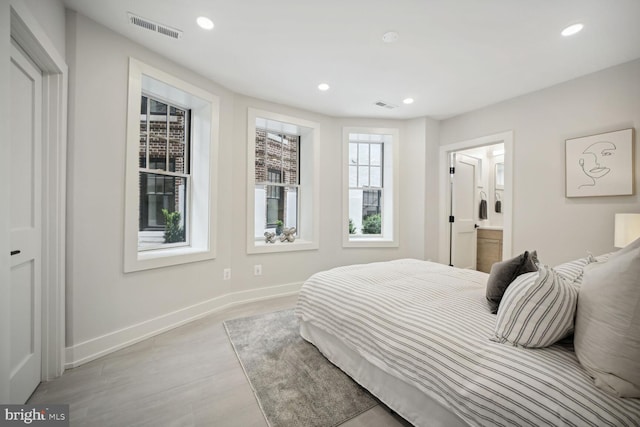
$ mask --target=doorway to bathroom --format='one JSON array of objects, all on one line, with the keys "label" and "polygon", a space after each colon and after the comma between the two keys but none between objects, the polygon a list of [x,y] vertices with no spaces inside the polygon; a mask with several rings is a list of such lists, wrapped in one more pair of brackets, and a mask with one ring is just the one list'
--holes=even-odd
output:
[{"label": "doorway to bathroom", "polygon": [[488,272],[493,263],[509,257],[511,253],[512,194],[512,157],[513,145],[512,132],[505,132],[441,147],[441,174],[440,256],[440,261],[456,267],[478,270]]}]

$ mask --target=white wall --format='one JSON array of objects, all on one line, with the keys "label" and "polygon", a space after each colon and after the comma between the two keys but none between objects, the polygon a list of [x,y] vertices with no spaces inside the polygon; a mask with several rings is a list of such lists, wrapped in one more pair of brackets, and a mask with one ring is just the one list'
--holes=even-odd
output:
[{"label": "white wall", "polygon": [[423,243],[424,247],[424,258],[428,260],[438,261],[440,220],[446,220],[440,218],[439,184],[440,167],[439,162],[439,144],[440,122],[429,118],[424,118],[422,126],[425,130],[425,183],[426,187],[425,192],[425,215],[424,219],[425,229],[424,239]]},{"label": "white wall", "polygon": [[[615,212],[640,212],[638,193],[640,174],[636,173],[636,195],[620,197],[565,198],[565,180],[564,149],[565,139],[632,127],[636,128],[635,138],[637,143],[640,120],[640,60],[628,63],[443,121],[440,125],[440,142],[444,145],[509,130],[514,130],[514,171],[513,254],[529,249],[537,249],[542,262],[552,265],[583,256],[589,251],[598,254],[613,250],[613,221]],[[635,163],[637,168],[640,152],[636,143],[635,150]]]},{"label": "white wall", "polygon": [[65,47],[66,43],[65,34],[65,9],[62,0],[23,0],[23,2],[41,26],[53,44],[55,48],[64,59],[66,50]]},{"label": "white wall", "polygon": [[[140,46],[81,15],[69,11],[67,15],[67,54],[70,72],[68,185],[67,354],[69,363],[79,362],[186,318],[237,300],[296,290],[314,272],[340,265],[408,257],[422,258],[424,254],[425,147],[423,138],[435,123],[424,118],[413,122],[384,120],[337,119],[236,94]],[[123,239],[124,180],[128,62],[129,55],[221,96],[218,231],[218,259],[172,267],[124,274],[122,257]],[[246,250],[247,113],[249,106],[320,123],[320,249],[311,251],[247,255]],[[400,129],[400,188],[400,248],[342,249],[341,184],[342,126],[396,127]],[[223,268],[232,268],[232,280],[223,282]],[[253,276],[254,264],[262,264],[262,276]]]},{"label": "white wall", "polygon": [[[67,346],[73,346],[219,296],[230,292],[230,282],[222,282],[222,269],[230,264],[228,241],[232,231],[228,224],[232,212],[222,208],[217,216],[219,239],[218,258],[213,262],[201,262],[128,274],[123,273],[123,246],[128,57],[132,56],[155,67],[177,76],[221,97],[220,156],[223,160],[231,156],[233,108],[233,93],[139,46],[80,15],[69,11],[67,18],[67,55],[70,68],[68,171],[67,308]],[[229,162],[221,161],[219,165],[220,187],[219,206],[230,206],[231,190],[228,185],[231,168]],[[115,346],[120,339],[132,339],[138,332],[132,331],[102,342]],[[85,358],[87,350],[71,356]]]}]

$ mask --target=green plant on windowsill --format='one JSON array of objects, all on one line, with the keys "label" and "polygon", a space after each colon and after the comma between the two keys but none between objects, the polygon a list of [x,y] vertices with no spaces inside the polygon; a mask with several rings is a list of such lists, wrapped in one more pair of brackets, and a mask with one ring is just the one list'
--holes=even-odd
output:
[{"label": "green plant on windowsill", "polygon": [[282,232],[284,224],[282,220],[277,220],[276,223],[276,235],[278,235],[278,236],[282,234]]},{"label": "green plant on windowsill", "polygon": [[165,243],[185,242],[185,235],[184,230],[180,223],[181,223],[181,215],[179,211],[170,212],[166,209],[161,209],[165,220],[165,230],[164,235]]},{"label": "green plant on windowsill", "polygon": [[356,232],[357,231],[352,219],[350,217],[349,222],[349,234],[355,234]]},{"label": "green plant on windowsill", "polygon": [[366,217],[363,221],[362,232],[364,234],[381,234],[381,214],[375,214]]}]

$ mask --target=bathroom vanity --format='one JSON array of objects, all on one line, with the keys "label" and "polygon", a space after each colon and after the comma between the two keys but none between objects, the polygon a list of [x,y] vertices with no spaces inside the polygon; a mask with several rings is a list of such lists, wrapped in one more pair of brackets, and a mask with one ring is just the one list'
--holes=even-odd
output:
[{"label": "bathroom vanity", "polygon": [[481,227],[477,231],[477,253],[476,270],[489,273],[493,264],[502,260],[502,253],[503,231],[501,227]]}]

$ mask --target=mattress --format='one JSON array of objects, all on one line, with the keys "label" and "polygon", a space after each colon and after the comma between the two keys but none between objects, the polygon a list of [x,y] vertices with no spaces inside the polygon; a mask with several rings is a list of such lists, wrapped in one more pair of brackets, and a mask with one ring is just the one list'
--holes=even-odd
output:
[{"label": "mattress", "polygon": [[[556,345],[543,349],[526,349],[490,341],[496,317],[490,313],[484,297],[487,274],[419,260],[399,260],[388,262],[342,267],[315,274],[302,287],[295,313],[302,321],[330,336],[363,361],[415,389],[470,426],[538,426],[543,425],[590,426],[640,426],[640,399],[624,399],[609,395],[595,387],[569,347]],[[327,355],[322,342],[315,342],[319,349]],[[410,420],[418,425],[422,423],[421,419]],[[384,400],[393,410],[395,404]],[[398,410],[401,415],[408,409]]]}]

